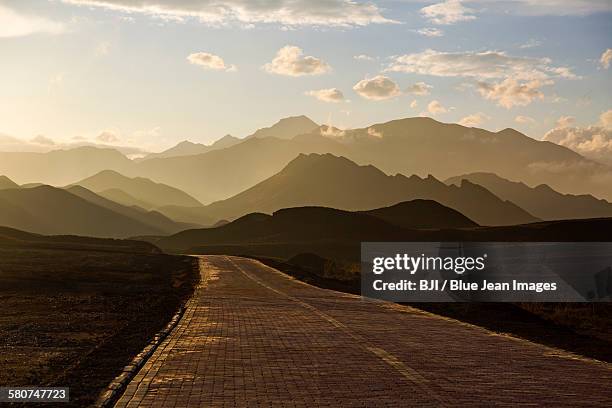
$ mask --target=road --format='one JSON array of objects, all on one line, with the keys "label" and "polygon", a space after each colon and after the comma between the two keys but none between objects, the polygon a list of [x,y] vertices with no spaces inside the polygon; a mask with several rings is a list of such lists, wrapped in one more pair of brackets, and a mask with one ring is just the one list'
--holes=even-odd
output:
[{"label": "road", "polygon": [[582,358],[554,349],[406,307],[314,287],[293,279],[256,261],[237,257],[207,256],[200,258],[202,280],[178,325],[129,384],[116,406],[121,407],[286,407],[300,407],[515,406],[519,403],[535,406],[612,406],[612,366],[608,364]]}]

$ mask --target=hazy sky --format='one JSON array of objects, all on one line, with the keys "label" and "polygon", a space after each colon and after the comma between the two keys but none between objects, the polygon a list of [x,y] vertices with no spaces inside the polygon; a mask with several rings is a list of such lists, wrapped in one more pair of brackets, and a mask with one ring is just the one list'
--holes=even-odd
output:
[{"label": "hazy sky", "polygon": [[208,143],[228,133],[242,137],[285,116],[304,114],[319,122],[344,127],[359,127],[402,117],[428,115],[444,122],[458,122],[497,131],[510,126],[538,139],[553,128],[583,127],[603,124],[600,115],[612,108],[612,0],[415,1],[301,0],[38,0],[0,1],[0,149],[10,150],[26,139],[30,150],[43,149],[84,141],[159,150],[185,139]]}]

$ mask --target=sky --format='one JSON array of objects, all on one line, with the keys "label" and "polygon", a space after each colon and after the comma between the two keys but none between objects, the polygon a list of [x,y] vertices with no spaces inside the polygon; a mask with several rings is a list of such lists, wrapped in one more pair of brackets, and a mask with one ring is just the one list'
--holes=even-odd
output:
[{"label": "sky", "polygon": [[405,117],[429,116],[443,122],[456,123],[497,131],[511,126],[529,136],[612,157],[612,66],[612,1],[602,0],[361,1],[353,0],[0,0],[0,151],[23,150],[42,151],[85,143],[119,146],[127,153],[163,150],[185,139],[208,144],[228,133],[241,138],[284,117],[305,114],[313,120],[343,128],[355,128]]}]

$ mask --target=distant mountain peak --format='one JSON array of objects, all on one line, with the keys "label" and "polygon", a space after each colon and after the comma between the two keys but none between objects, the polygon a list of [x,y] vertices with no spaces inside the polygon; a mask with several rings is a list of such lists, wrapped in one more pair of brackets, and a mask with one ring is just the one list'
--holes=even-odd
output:
[{"label": "distant mountain peak", "polygon": [[3,175],[0,175],[0,190],[3,189],[19,188],[19,185],[14,182],[9,178]]},{"label": "distant mountain peak", "polygon": [[283,118],[281,119],[272,126],[260,129],[248,137],[264,138],[267,137],[274,137],[282,139],[291,139],[299,135],[309,133],[318,128],[320,126],[305,115],[301,115],[299,116],[294,116]]}]

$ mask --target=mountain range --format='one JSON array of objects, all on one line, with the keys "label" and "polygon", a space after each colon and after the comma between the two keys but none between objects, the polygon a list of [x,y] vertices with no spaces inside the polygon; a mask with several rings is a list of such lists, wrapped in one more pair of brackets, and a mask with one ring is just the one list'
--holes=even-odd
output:
[{"label": "mountain range", "polygon": [[402,175],[389,176],[373,166],[360,166],[348,159],[328,154],[301,154],[293,160],[279,173],[231,198],[208,205],[201,212],[209,218],[232,220],[252,212],[272,213],[283,208],[306,206],[320,206],[352,211],[361,211],[396,204],[403,201],[418,199],[434,200],[443,205],[452,208],[480,225],[512,225],[539,221],[537,219],[511,202],[501,200],[481,186],[465,181],[459,186],[447,185],[431,176],[423,178],[414,175],[409,177]]},{"label": "mountain range", "polygon": [[300,153],[330,153],[345,157],[359,164],[370,164],[389,174],[419,175],[424,177],[430,174],[440,179],[478,172],[488,172],[512,180],[519,180],[532,187],[543,183],[562,193],[591,194],[598,198],[612,200],[612,168],[591,161],[568,149],[550,142],[535,140],[511,129],[494,132],[452,124],[444,124],[428,118],[412,118],[396,120],[359,129],[341,130],[326,126],[318,126],[307,117],[285,118],[269,128],[260,129],[244,139],[233,140],[225,147],[209,150],[184,144],[176,147],[169,157],[152,156],[143,160],[129,160],[118,152],[108,149],[84,148],[46,153],[0,153],[0,174],[5,174],[18,183],[40,182],[55,185],[71,184],[104,170],[113,170],[130,177],[140,176],[181,189],[201,202],[208,203],[233,196],[275,174]]},{"label": "mountain range", "polygon": [[39,234],[73,235],[120,238],[139,235],[167,235],[196,226],[195,225],[176,222],[157,212],[141,210],[136,207],[127,207],[106,199],[81,186],[71,186],[64,189],[43,185],[29,188],[0,188],[0,225]]},{"label": "mountain range", "polygon": [[602,199],[598,199],[590,195],[578,195],[562,194],[543,184],[534,187],[530,187],[523,183],[510,181],[491,173],[472,173],[450,178],[444,181],[448,184],[460,185],[465,180],[482,186],[503,200],[511,201],[535,216],[544,220],[576,219],[591,218],[612,217],[612,203]]}]

